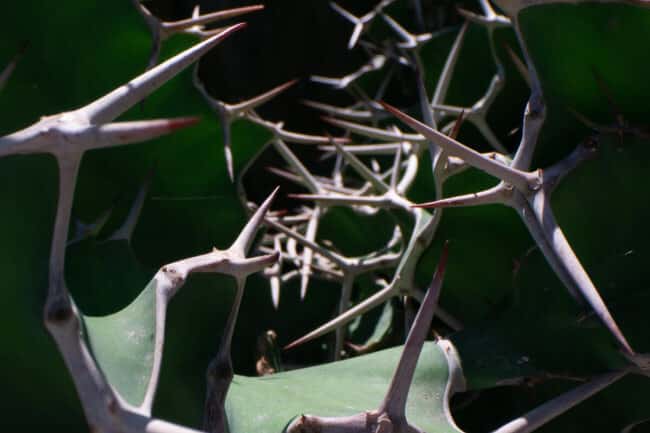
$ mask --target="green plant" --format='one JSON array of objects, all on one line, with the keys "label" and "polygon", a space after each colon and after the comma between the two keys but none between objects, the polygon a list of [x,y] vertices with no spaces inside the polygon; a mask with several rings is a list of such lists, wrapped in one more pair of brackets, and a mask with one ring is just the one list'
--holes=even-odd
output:
[{"label": "green plant", "polygon": [[[604,399],[617,416],[604,428],[633,429],[650,417],[643,402],[620,397],[648,391],[647,277],[644,265],[648,208],[642,195],[648,133],[643,127],[648,93],[644,53],[624,45],[648,39],[650,15],[643,4],[497,1],[506,18],[482,0],[478,12],[459,11],[468,22],[457,33],[411,34],[401,25],[415,12],[417,26],[425,27],[427,6],[415,0],[413,9],[384,0],[360,19],[334,3],[332,8],[354,24],[349,46],[367,49],[371,61],[341,80],[315,76],[314,81],[350,90],[358,102],[346,108],[309,100],[306,104],[329,115],[327,121],[346,133],[336,138],[291,131],[256,114],[255,108],[291,86],[292,81],[240,104],[227,104],[210,95],[196,73],[157,95],[152,92],[242,25],[212,31],[201,27],[215,19],[260,10],[255,6],[168,24],[157,19],[139,4],[97,6],[93,14],[125,12],[130,18],[110,30],[142,48],[149,37],[136,32],[136,9],[145,19],[154,40],[147,72],[82,108],[43,118],[28,128],[0,138],[1,201],[8,210],[1,234],[9,246],[1,261],[10,296],[6,353],[26,341],[34,341],[26,355],[13,354],[19,374],[2,373],[12,389],[47,390],[64,393],[54,405],[48,392],[31,393],[32,405],[52,414],[54,425],[69,425],[66,403],[75,400],[67,379],[50,375],[55,368],[30,376],[24,372],[57,360],[28,305],[45,305],[43,320],[70,372],[91,431],[196,431],[151,416],[163,358],[170,362],[162,413],[171,413],[188,372],[182,361],[187,341],[201,332],[193,319],[218,304],[191,297],[166,319],[168,304],[191,273],[220,273],[232,278],[195,278],[190,289],[222,300],[209,331],[222,338],[208,369],[202,428],[207,431],[256,432],[399,431],[459,431],[448,404],[453,393],[464,392],[469,402],[454,412],[466,431],[530,432],[623,377]],[[232,337],[240,313],[247,275],[264,270],[277,309],[282,291],[299,279],[301,299],[316,278],[341,284],[336,318],[292,343],[289,349],[334,331],[333,358],[372,351],[399,339],[403,319],[410,330],[405,346],[260,378],[233,376]],[[257,175],[259,157],[272,148],[290,168],[272,170],[309,192],[294,195],[289,212],[270,211],[273,194],[259,207],[247,200],[247,179]],[[468,420],[482,403],[472,403],[470,394],[508,385],[514,394],[533,385],[540,395],[527,399],[532,411],[502,411],[510,422]],[[501,95],[520,73],[530,88],[518,145],[504,142],[504,121],[491,119]],[[147,140],[197,123],[195,118],[113,122],[119,117],[206,112],[205,102],[219,116],[219,129],[210,121],[143,148],[109,149],[116,146]],[[175,31],[206,39],[155,67],[163,39]],[[329,176],[297,157],[289,142],[315,145],[334,158]],[[457,65],[463,50],[497,70],[483,83]],[[487,84],[487,91],[463,109],[447,102],[468,94],[453,87],[477,88]],[[415,109],[421,122],[383,102],[384,98]],[[608,118],[608,106],[615,107],[616,123],[605,127],[589,119]],[[267,227],[252,258],[246,257],[262,222]],[[584,417],[551,428],[571,431],[585,425]],[[73,214],[96,223],[79,225],[71,237],[68,233]],[[263,371],[282,369],[282,363],[266,353]],[[10,123],[23,124],[28,110],[18,104]],[[231,227],[244,225],[240,203],[253,215],[238,236]],[[435,311],[435,331],[446,335],[424,344]],[[136,66],[127,64],[110,79],[119,80]],[[195,254],[234,240],[228,250]],[[166,333],[176,332],[175,344],[163,350]],[[267,298],[254,302],[248,313],[259,314]],[[519,214],[498,211],[486,204],[507,205]],[[406,86],[411,99],[396,92],[394,81]],[[238,147],[240,139],[259,143],[257,149]],[[81,103],[61,96],[54,107]],[[17,63],[11,63],[1,79],[4,85]],[[225,153],[209,144],[220,136]],[[6,88],[4,96],[17,101],[22,97]],[[49,287],[44,303],[35,288]],[[381,315],[361,316],[382,304]],[[482,153],[461,143],[476,140]],[[133,201],[119,195],[139,189]],[[168,262],[152,277],[147,269]],[[402,133],[395,118],[414,130]],[[412,299],[422,302],[416,319]],[[195,394],[187,406],[198,412]],[[427,294],[422,290],[438,267]],[[513,273],[510,260],[522,255]],[[165,328],[166,322],[176,323],[182,330]],[[522,61],[512,46],[520,42]],[[448,275],[438,305],[445,269]],[[118,36],[108,45],[120,48]],[[212,359],[212,348],[200,347]]]}]

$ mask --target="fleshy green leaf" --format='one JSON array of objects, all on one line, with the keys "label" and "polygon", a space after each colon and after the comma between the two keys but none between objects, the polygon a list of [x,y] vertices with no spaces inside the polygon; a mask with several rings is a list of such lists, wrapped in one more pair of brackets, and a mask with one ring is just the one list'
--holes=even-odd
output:
[{"label": "fleshy green leaf", "polygon": [[[245,433],[254,431],[260,433],[280,433],[296,417],[308,412],[322,416],[345,416],[377,408],[385,394],[401,353],[401,347],[396,347],[371,354],[338,362],[256,378],[236,376],[231,385],[226,403],[230,433]],[[450,378],[448,363],[441,347],[435,343],[425,343],[414,377],[407,404],[407,416],[410,423],[430,433],[457,432],[449,413],[446,401],[446,391]]]},{"label": "fleshy green leaf", "polygon": [[104,317],[84,317],[86,338],[96,360],[110,383],[126,401],[134,406],[139,406],[142,402],[151,379],[151,375],[154,362],[154,355],[156,324],[155,310],[156,300],[156,281],[152,280],[143,291],[131,304],[120,311]]}]

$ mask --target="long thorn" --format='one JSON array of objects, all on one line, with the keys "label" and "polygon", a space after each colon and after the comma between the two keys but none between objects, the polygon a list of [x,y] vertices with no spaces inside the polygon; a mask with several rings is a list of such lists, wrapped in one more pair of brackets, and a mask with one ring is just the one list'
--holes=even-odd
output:
[{"label": "long thorn", "polygon": [[446,98],[447,92],[449,88],[455,67],[457,61],[462,47],[467,30],[468,24],[464,23],[459,32],[452,46],[444,66],[432,97],[432,104],[442,104]]},{"label": "long thorn", "polygon": [[394,286],[390,285],[383,289],[338,316],[309,333],[285,346],[284,351],[298,346],[328,333],[350,322],[367,311],[380,305],[395,294]]},{"label": "long thorn", "polygon": [[294,85],[300,80],[297,79],[293,79],[249,99],[236,104],[226,104],[227,110],[233,113],[238,113],[257,108],[275,97]]},{"label": "long thorn", "polygon": [[262,224],[266,213],[270,207],[280,187],[276,187],[273,191],[261,205],[247,223],[240,233],[240,234],[233,244],[231,245],[230,250],[234,251],[243,256],[248,252],[257,232],[257,231]]},{"label": "long thorn", "polygon": [[354,155],[348,152],[339,144],[333,143],[337,148],[338,151],[363,179],[371,183],[376,190],[380,193],[386,193],[390,188],[377,174],[372,171]]},{"label": "long thorn", "polygon": [[502,183],[492,188],[476,193],[471,193],[453,197],[437,200],[430,202],[416,204],[411,207],[418,208],[439,208],[462,207],[467,207],[492,204],[506,204],[506,196],[507,192]]},{"label": "long thorn", "polygon": [[207,24],[257,11],[264,9],[264,5],[260,4],[261,5],[255,5],[247,6],[203,14],[198,16],[171,22],[161,22],[160,24],[163,30],[169,34],[188,29],[195,26],[201,26]]},{"label": "long thorn", "polygon": [[417,142],[421,143],[426,141],[424,136],[417,134],[407,134],[399,132],[394,132],[342,120],[329,117],[322,117],[323,120],[327,122],[356,134],[379,140],[389,141],[402,141]]},{"label": "long thorn", "polygon": [[402,121],[434,142],[450,154],[462,158],[469,164],[491,175],[515,186],[522,191],[528,191],[532,183],[537,181],[537,177],[533,174],[514,169],[486,157],[480,153],[435,130],[400,111],[394,107],[382,102],[383,106]]},{"label": "long thorn", "polygon": [[575,406],[623,377],[627,372],[622,372],[610,373],[597,377],[591,381],[561,395],[543,404],[535,409],[492,432],[495,433],[527,433],[531,432]]},{"label": "long thorn", "polygon": [[221,33],[212,37],[177,55],[144,73],[126,84],[100,98],[79,110],[86,115],[90,122],[100,124],[110,122],[125,112],[194,62],[200,57],[233,33],[245,27],[245,23],[240,23],[227,28]]},{"label": "long thorn", "polygon": [[139,121],[117,122],[99,126],[97,130],[97,140],[88,148],[100,148],[141,142],[156,138],[163,135],[168,134],[177,130],[196,125],[201,121],[201,117],[179,117],[181,118],[146,120]]},{"label": "long thorn", "polygon": [[448,255],[448,244],[445,243],[439,260],[438,267],[410,330],[397,367],[386,395],[379,409],[380,413],[384,411],[391,417],[405,417],[406,401],[416,367],[424,342],[429,331],[440,293],[445,272]]}]

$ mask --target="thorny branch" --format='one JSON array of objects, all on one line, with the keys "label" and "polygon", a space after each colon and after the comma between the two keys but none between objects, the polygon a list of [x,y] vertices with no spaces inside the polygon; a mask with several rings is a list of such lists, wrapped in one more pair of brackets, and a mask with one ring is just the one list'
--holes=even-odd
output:
[{"label": "thorny branch", "polygon": [[[229,35],[241,28],[244,24],[238,24],[217,32],[211,37],[153,68],[121,87],[79,109],[43,118],[32,126],[0,138],[0,157],[16,154],[50,153],[56,158],[59,170],[59,196],[54,225],[49,265],[49,283],[44,315],[45,325],[55,341],[72,376],[91,430],[99,432],[190,432],[194,430],[151,418],[151,409],[158,379],[164,339],[164,329],[167,304],[184,283],[189,274],[196,272],[215,272],[234,276],[241,289],[247,275],[261,270],[278,259],[276,254],[252,258],[245,258],[257,228],[270,202],[261,208],[230,249],[225,251],[215,251],[169,264],[162,267],[154,277],[156,329],[155,334],[153,367],[144,398],[137,407],[128,403],[108,381],[97,362],[81,331],[85,318],[70,296],[64,280],[65,252],[76,180],[82,156],[87,150],[124,145],[148,140],[194,124],[199,120],[194,118],[183,118],[128,122],[112,122],[118,117],[194,62]],[[133,207],[125,222],[114,236],[129,240],[146,194],[146,185],[139,194]]]},{"label": "thorny branch", "polygon": [[[261,119],[254,110],[293,84],[293,80],[249,100],[232,105],[210,97],[195,73],[195,85],[218,116],[222,129],[226,164],[230,178],[234,178],[230,124],[241,117],[268,129],[273,135],[270,145],[284,158],[291,171],[272,168],[273,172],[301,184],[311,193],[293,196],[316,203],[285,216],[268,212],[277,190],[257,209],[232,246],[165,265],[154,275],[156,323],[153,369],[143,401],[136,407],[126,402],[102,372],[82,334],[84,316],[71,299],[64,281],[65,247],[102,227],[111,209],[91,225],[81,225],[71,240],[68,235],[76,178],[84,151],[145,141],[195,123],[198,119],[184,118],[128,122],[114,122],[120,116],[244,24],[209,31],[204,25],[264,8],[258,5],[201,15],[197,6],[191,18],[167,23],[153,16],[138,0],[132,0],[152,32],[152,51],[146,73],[80,109],[44,118],[30,127],[0,139],[0,157],[16,154],[50,153],[56,158],[59,170],[59,194],[49,266],[49,283],[44,315],[45,326],[54,338],[71,373],[92,430],[106,432],[191,432],[195,431],[150,417],[162,356],[166,307],[191,273],[222,273],[236,278],[236,296],[216,356],[208,368],[204,428],[208,432],[227,432],[224,403],[234,373],[229,353],[247,276],[263,270],[270,281],[274,304],[279,303],[282,284],[300,276],[303,299],[311,277],[333,279],[342,283],[338,317],[287,346],[291,347],[336,330],[335,358],[341,354],[345,336],[344,324],[395,296],[422,297],[414,276],[417,263],[434,238],[444,207],[501,204],[515,208],[556,274],[574,296],[586,300],[632,362],[647,373],[647,356],[634,353],[556,222],[550,206],[550,196],[563,177],[595,152],[593,146],[581,145],[573,153],[546,170],[529,171],[546,111],[535,67],[522,43],[532,93],[524,114],[522,139],[512,159],[488,124],[486,114],[504,85],[505,76],[494,46],[493,35],[495,28],[512,25],[510,19],[497,14],[487,0],[479,0],[483,15],[461,10],[463,17],[486,27],[496,72],[485,94],[470,107],[458,107],[444,103],[468,25],[464,24],[454,42],[431,100],[428,96],[419,49],[435,36],[430,33],[413,35],[385,11],[394,0],[384,0],[360,18],[332,2],[332,8],[354,25],[348,48],[359,45],[374,50],[366,64],[349,75],[337,79],[315,76],[311,80],[350,90],[360,100],[352,107],[337,107],[312,100],[304,103],[330,115],[324,120],[362,139],[360,144],[351,145],[351,138],[333,138],[287,131],[282,124]],[[288,425],[287,432],[360,432],[377,433],[421,431],[406,420],[406,403],[415,368],[434,313],[457,330],[463,324],[437,305],[447,257],[446,245],[432,282],[423,299],[384,400],[376,410],[342,418],[324,418],[304,414]],[[360,257],[346,257],[318,238],[318,225],[330,206],[346,205],[363,214],[385,208],[396,220],[393,236],[383,248]],[[501,433],[518,433],[530,431],[627,374],[627,370],[599,376],[496,430]],[[414,69],[423,123],[380,101],[396,63],[407,65]],[[443,198],[444,181],[471,165],[501,180],[491,189],[457,197]],[[314,176],[285,142],[318,145],[323,151],[337,155],[336,165],[330,177]],[[406,197],[418,172],[425,143],[431,154],[436,201],[415,206]],[[359,274],[394,270],[392,279],[368,299],[350,307],[351,291]],[[157,66],[162,40],[182,31],[206,40]],[[455,140],[463,118],[474,124],[488,142],[498,151],[484,155]],[[373,44],[362,39],[379,16],[400,40],[379,54]],[[146,196],[146,182],[121,228],[110,238],[130,240]],[[359,83],[367,73],[386,69],[392,68],[374,98],[369,98]],[[259,248],[262,256],[246,257],[261,224],[271,227]],[[403,133],[395,125],[379,126],[387,117],[381,106],[419,133]],[[599,127],[583,116],[582,120],[597,131],[644,134],[627,126]],[[392,156],[389,169],[374,161],[370,169],[360,157]],[[4,84],[15,66],[15,58],[0,76],[0,87]],[[237,180],[241,197],[246,201],[241,180],[253,161],[249,162]],[[457,117],[456,122],[439,126],[446,116]],[[415,2],[422,25],[421,5]],[[522,42],[515,16],[514,26]],[[349,168],[356,176],[345,174]]]}]

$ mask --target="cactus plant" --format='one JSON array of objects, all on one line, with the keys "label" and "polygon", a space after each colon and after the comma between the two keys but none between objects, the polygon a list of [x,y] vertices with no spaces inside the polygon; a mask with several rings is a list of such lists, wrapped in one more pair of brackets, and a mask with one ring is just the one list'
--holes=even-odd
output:
[{"label": "cactus plant", "polygon": [[[2,51],[8,65],[0,75],[1,96],[15,107],[7,115],[0,150],[3,255],[0,261],[7,291],[2,380],[15,393],[6,422],[32,429],[43,420],[25,413],[42,413],[51,428],[83,429],[84,418],[91,431],[246,432],[535,431],[642,431],[650,417],[642,396],[648,394],[648,291],[644,261],[648,208],[642,194],[647,145],[647,59],[639,41],[650,41],[646,3],[563,1],[480,0],[452,11],[456,27],[430,19],[447,7],[421,2],[381,1],[360,15],[339,3],[330,6],[350,35],[346,49],[365,52],[367,60],[340,79],[314,71],[312,82],[351,95],[349,107],[312,99],[303,104],[326,115],[327,133],[297,132],[258,113],[257,108],[296,83],[293,79],[244,101],[223,101],[210,91],[197,67],[171,80],[223,40],[247,31],[242,23],[220,28],[213,21],[262,11],[260,4],[204,14],[196,7],[190,18],[165,22],[136,0],[80,11],[64,2],[61,9],[79,13],[54,24],[49,11],[16,4]],[[20,22],[70,28],[56,43],[83,51],[95,41],[79,38],[80,31],[94,31],[92,16],[125,17],[111,21],[96,64],[63,62],[46,89],[33,89],[35,62],[49,60],[47,41],[41,38],[16,51]],[[258,363],[259,378],[238,375],[250,352],[234,330],[245,323],[251,338],[272,317],[283,326],[266,335]],[[297,347],[337,361],[284,371]],[[269,169],[289,192],[257,182],[268,154],[278,154],[287,167]],[[73,82],[75,93],[59,83],[89,71],[109,70],[111,77]],[[322,151],[325,163],[316,164],[301,157],[301,146]],[[500,391],[522,402],[498,408],[491,397]],[[313,330],[303,324],[323,317],[323,305],[337,311]],[[119,61],[126,48],[138,53],[139,65]],[[25,127],[27,121],[47,109],[61,112]],[[253,202],[251,188],[270,195],[259,206]],[[273,346],[277,339],[286,347],[280,355]],[[595,412],[607,404],[608,420]],[[281,194],[283,210],[272,202]],[[120,147],[152,139],[147,145]]]}]

